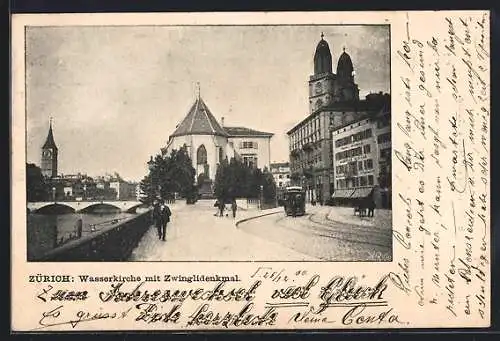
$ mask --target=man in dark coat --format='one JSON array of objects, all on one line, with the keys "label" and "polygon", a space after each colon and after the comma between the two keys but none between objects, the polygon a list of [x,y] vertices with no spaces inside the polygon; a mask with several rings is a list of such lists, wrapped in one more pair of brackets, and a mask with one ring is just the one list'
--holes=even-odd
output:
[{"label": "man in dark coat", "polygon": [[159,238],[164,241],[166,240],[166,229],[167,223],[171,221],[170,220],[171,212],[168,206],[163,202],[162,203],[160,207],[160,221]]},{"label": "man in dark coat", "polygon": [[162,236],[161,234],[162,226],[161,209],[160,205],[156,200],[153,205],[153,214],[152,212],[153,217],[153,221],[156,228],[157,228],[159,238],[160,240]]},{"label": "man in dark coat", "polygon": [[236,200],[235,202],[234,198],[231,204],[231,207],[233,215],[233,219],[234,218],[236,217],[237,205]]}]

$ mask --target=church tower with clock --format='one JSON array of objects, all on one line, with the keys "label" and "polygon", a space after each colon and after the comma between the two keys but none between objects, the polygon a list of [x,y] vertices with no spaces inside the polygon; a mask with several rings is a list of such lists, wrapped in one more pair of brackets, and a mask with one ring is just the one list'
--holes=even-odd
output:
[{"label": "church tower with clock", "polygon": [[42,147],[41,170],[43,176],[50,178],[57,177],[58,157],[58,149],[55,143],[53,135],[52,124],[52,119],[50,122],[48,135],[44,144]]},{"label": "church tower with clock", "polygon": [[322,32],[321,39],[317,45],[314,57],[314,74],[310,76],[309,83],[309,106],[311,114],[336,102],[352,101],[359,100],[359,90],[357,85],[354,81],[354,68],[350,57],[344,50],[338,61],[337,70],[337,74],[333,73],[332,66],[332,55],[329,46]]}]

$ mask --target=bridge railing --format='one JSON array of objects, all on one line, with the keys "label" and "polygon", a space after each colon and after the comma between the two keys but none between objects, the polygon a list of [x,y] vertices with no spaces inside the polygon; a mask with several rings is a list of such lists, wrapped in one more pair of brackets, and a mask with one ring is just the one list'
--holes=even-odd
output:
[{"label": "bridge railing", "polygon": [[149,210],[125,220],[119,224],[104,228],[89,235],[85,235],[78,239],[72,240],[48,252],[39,258],[31,261],[104,261],[108,262],[115,261],[124,261],[128,259],[140,240],[144,234],[150,227],[152,222],[151,211]]}]

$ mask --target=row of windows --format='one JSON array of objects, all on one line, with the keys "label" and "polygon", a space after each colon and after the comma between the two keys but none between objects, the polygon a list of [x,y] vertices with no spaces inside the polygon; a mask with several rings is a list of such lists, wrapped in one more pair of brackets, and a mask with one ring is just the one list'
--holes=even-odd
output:
[{"label": "row of windows", "polygon": [[289,185],[290,183],[289,181],[281,182],[282,181],[278,182],[278,186],[281,187],[285,187]]},{"label": "row of windows", "polygon": [[292,172],[296,170],[297,167],[298,169],[307,168],[313,166],[322,160],[321,155],[318,156],[313,158],[312,158],[309,160],[304,160],[294,163],[294,168],[293,166]]},{"label": "row of windows", "polygon": [[320,140],[321,135],[322,134],[318,131],[307,137],[301,140],[294,142],[291,143],[292,150],[294,149],[298,149],[302,148],[303,145],[307,143],[314,143]]},{"label": "row of windows", "polygon": [[374,185],[374,176],[372,175],[367,175],[369,176],[364,176],[356,177],[349,179],[341,179],[336,181],[336,187],[339,189],[344,189],[358,187],[366,186],[370,186]]},{"label": "row of windows", "polygon": [[311,120],[305,124],[293,133],[290,138],[290,143],[293,149],[301,148],[301,143],[315,142],[321,139],[321,124],[320,117],[318,116]]},{"label": "row of windows", "polygon": [[241,143],[240,141],[239,148],[242,149],[246,149],[248,148],[253,149],[257,149],[258,147],[258,143],[253,141],[242,141]]},{"label": "row of windows", "polygon": [[336,166],[336,173],[338,174],[342,174],[349,173],[349,169],[353,172],[357,172],[359,170],[369,170],[373,169],[373,161],[372,159],[368,159],[366,160],[358,161],[357,163],[355,162],[348,164]]},{"label": "row of windows", "polygon": [[[284,178],[283,174],[279,174],[278,177],[279,179],[283,179]],[[286,178],[289,179],[290,178],[290,174],[286,174]]]},{"label": "row of windows", "polygon": [[257,167],[257,157],[253,155],[243,155],[243,162],[248,166],[253,167]]},{"label": "row of windows", "polygon": [[339,152],[335,154],[335,158],[337,161],[340,160],[357,156],[364,154],[369,154],[371,151],[371,147],[368,143],[362,147],[358,147],[350,149],[345,151]]},{"label": "row of windows", "polygon": [[364,140],[369,138],[372,137],[372,130],[371,128],[351,135],[340,139],[335,141],[335,145],[337,148],[352,143]]},{"label": "row of windows", "polygon": [[391,133],[389,132],[387,133],[382,134],[377,137],[377,141],[380,145],[380,143],[390,142],[391,140]]}]

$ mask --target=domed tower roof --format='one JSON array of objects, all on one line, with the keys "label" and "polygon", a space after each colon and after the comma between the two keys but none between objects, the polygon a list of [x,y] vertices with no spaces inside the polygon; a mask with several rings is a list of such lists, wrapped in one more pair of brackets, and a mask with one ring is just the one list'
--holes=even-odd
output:
[{"label": "domed tower roof", "polygon": [[345,48],[344,47],[344,51],[339,58],[337,66],[337,75],[338,77],[347,78],[353,76],[353,70],[354,70],[352,61],[350,55],[345,52]]},{"label": "domed tower roof", "polygon": [[322,32],[321,39],[318,43],[316,49],[314,57],[314,73],[315,75],[323,73],[332,73],[332,57],[328,43],[323,39],[324,36]]}]

